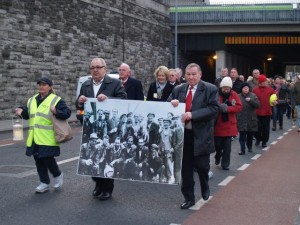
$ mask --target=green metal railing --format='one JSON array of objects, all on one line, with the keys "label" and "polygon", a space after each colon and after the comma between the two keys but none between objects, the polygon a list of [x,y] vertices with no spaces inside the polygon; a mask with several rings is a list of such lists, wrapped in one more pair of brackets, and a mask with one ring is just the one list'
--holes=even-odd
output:
[{"label": "green metal railing", "polygon": [[185,6],[181,5],[177,7],[170,7],[170,16],[171,24],[174,25],[175,23],[175,16],[177,10],[178,17],[177,22],[178,24],[197,23],[251,23],[255,22],[268,23],[266,22],[278,23],[287,22],[300,23],[300,4],[284,3],[286,4],[270,4],[248,5],[204,5],[206,4],[190,6],[190,5]]}]

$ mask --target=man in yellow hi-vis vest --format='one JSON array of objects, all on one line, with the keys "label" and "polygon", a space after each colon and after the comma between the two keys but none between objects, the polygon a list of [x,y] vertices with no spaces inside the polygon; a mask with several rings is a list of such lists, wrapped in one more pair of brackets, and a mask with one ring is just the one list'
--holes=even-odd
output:
[{"label": "man in yellow hi-vis vest", "polygon": [[49,176],[48,171],[53,175],[54,179],[53,187],[57,189],[61,187],[63,183],[63,174],[60,170],[56,161],[55,157],[60,155],[60,146],[55,140],[55,136],[52,121],[50,116],[52,112],[56,118],[64,120],[69,118],[71,114],[71,111],[63,100],[58,96],[54,94],[53,87],[53,83],[50,79],[43,77],[37,81],[39,93],[28,99],[26,106],[17,108],[15,112],[17,116],[21,116],[25,119],[29,119],[29,127],[28,136],[26,144],[27,148],[26,153],[27,156],[34,156],[37,170],[41,184],[35,188],[37,193],[43,193],[49,190],[50,179]]}]

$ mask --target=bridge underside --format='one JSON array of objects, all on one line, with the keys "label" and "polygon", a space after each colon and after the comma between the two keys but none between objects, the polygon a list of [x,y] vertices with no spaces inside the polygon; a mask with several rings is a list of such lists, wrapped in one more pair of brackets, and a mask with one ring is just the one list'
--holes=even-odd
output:
[{"label": "bridge underside", "polygon": [[[300,32],[270,33],[248,33],[224,33],[198,34],[194,33],[178,35],[178,44],[180,55],[180,65],[184,66],[187,63],[192,61],[201,64],[204,76],[203,79],[212,82],[218,74],[220,68],[216,68],[216,60],[212,58],[219,51],[226,51],[226,57],[224,65],[229,68],[236,67],[241,75],[249,76],[254,68],[258,68],[261,72],[266,74],[269,78],[279,74],[283,76],[285,75],[287,65],[300,65]],[[267,58],[273,59],[268,62]]]}]

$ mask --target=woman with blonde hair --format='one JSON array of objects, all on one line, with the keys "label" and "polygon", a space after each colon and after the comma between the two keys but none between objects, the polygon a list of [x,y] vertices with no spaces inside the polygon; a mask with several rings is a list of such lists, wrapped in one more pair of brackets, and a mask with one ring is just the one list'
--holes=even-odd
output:
[{"label": "woman with blonde hair", "polygon": [[174,86],[170,84],[169,79],[169,73],[170,73],[168,68],[164,66],[159,66],[156,70],[155,69],[154,76],[156,80],[152,83],[150,85],[147,96],[147,101],[166,101],[171,93],[174,87]]}]

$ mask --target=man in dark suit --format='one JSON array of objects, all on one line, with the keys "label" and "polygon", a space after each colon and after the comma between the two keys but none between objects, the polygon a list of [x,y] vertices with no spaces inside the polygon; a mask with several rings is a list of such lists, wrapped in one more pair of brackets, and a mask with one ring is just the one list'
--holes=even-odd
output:
[{"label": "man in dark suit", "polygon": [[127,94],[127,99],[132,100],[144,100],[143,88],[141,82],[141,81],[131,77],[131,71],[129,65],[125,63],[122,63],[119,68],[119,77],[125,90]]},{"label": "man in dark suit", "polygon": [[[107,68],[104,59],[100,58],[94,58],[90,64],[90,71],[93,78],[86,81],[82,84],[79,96],[76,101],[76,109],[83,109],[84,105],[84,102],[86,102],[88,97],[93,98],[97,98],[98,101],[103,101],[109,97],[119,98],[122,99],[126,99],[127,97],[126,93],[124,89],[121,84],[120,80],[109,77],[106,73]],[[96,184],[93,194],[94,197],[99,197],[100,200],[106,200],[111,198],[112,193],[114,186],[114,180],[109,178],[92,177]]]},{"label": "man in dark suit", "polygon": [[186,111],[182,116],[182,121],[185,122],[184,144],[183,148],[182,171],[182,180],[181,191],[185,199],[185,200],[181,206],[182,209],[187,209],[195,204],[194,185],[195,184],[193,176],[194,168],[195,168],[198,174],[200,182],[202,198],[208,200],[210,193],[208,182],[209,179],[208,174],[210,167],[210,154],[215,151],[214,144],[214,119],[219,110],[219,107],[217,99],[217,88],[213,85],[201,80],[202,72],[200,66],[194,63],[187,65],[185,75],[187,83],[175,87],[168,99],[174,107],[178,106],[179,102],[186,102]]}]

